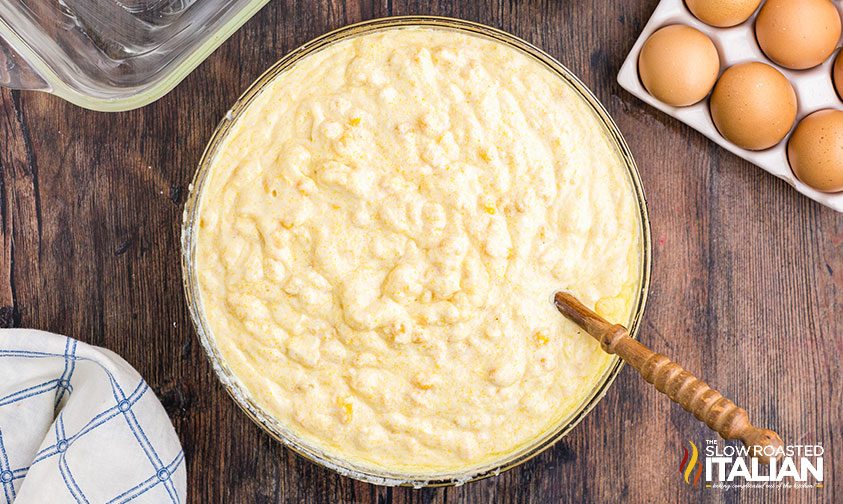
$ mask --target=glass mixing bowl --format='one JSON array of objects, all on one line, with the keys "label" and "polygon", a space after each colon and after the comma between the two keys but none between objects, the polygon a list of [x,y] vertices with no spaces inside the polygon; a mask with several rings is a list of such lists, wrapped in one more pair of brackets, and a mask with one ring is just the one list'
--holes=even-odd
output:
[{"label": "glass mixing bowl", "polygon": [[588,104],[626,165],[631,189],[637,202],[641,238],[640,249],[640,281],[632,315],[626,324],[632,335],[636,334],[641,321],[649,286],[651,262],[651,246],[646,204],[637,168],[626,143],[617,127],[603,107],[577,77],[546,53],[513,35],[479,24],[450,18],[413,16],[377,19],[348,26],[319,37],[287,55],[256,80],[234,105],[217,127],[200,161],[185,208],[182,230],[182,263],[184,287],[189,310],[201,343],[224,387],[248,416],[271,435],[306,458],[341,474],[372,483],[385,485],[428,486],[454,485],[494,475],[525,462],[550,447],[574,428],[602,397],[616,377],[623,363],[616,356],[588,396],[577,409],[555,427],[537,438],[527,446],[487,465],[461,473],[428,475],[411,475],[379,471],[334,457],[305,443],[251,400],[216,348],[212,334],[203,314],[194,259],[195,240],[202,189],[217,150],[230,129],[250,103],[270,81],[303,58],[340,41],[366,33],[403,27],[423,27],[452,30],[484,37],[513,47],[544,65],[572,88]]}]

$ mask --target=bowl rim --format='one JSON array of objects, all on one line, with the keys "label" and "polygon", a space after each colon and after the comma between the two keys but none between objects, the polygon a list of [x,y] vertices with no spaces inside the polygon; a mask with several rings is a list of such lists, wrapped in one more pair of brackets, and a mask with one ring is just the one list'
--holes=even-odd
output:
[{"label": "bowl rim", "polygon": [[322,35],[289,52],[260,75],[237,100],[216,127],[202,154],[185,202],[181,232],[181,260],[183,288],[192,323],[208,359],[223,387],[250,419],[283,445],[307,459],[342,475],[373,484],[392,486],[432,487],[458,485],[496,475],[522,464],[545,451],[570,432],[601,400],[624,364],[617,356],[612,355],[612,362],[577,409],[553,428],[504,457],[462,473],[412,475],[382,471],[335,457],[311,445],[287,429],[253,401],[227,365],[214,344],[210,329],[204,319],[194,261],[197,216],[201,206],[202,189],[216,152],[237,120],[268,83],[303,58],[337,42],[366,33],[405,27],[423,27],[452,30],[479,36],[509,45],[542,64],[572,87],[588,105],[604,128],[610,142],[617,150],[624,163],[636,199],[641,240],[641,276],[629,327],[630,335],[635,338],[642,321],[650,284],[652,260],[649,218],[641,178],[631,152],[618,127],[595,96],[570,70],[539,48],[507,32],[475,22],[440,16],[394,16],[363,21],[339,28]]}]

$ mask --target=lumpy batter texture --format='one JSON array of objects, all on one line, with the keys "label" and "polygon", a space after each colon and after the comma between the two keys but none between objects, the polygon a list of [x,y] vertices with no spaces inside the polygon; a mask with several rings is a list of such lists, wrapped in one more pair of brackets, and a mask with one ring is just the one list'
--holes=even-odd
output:
[{"label": "lumpy batter texture", "polygon": [[595,342],[555,311],[550,298],[557,289],[568,289],[610,320],[628,323],[640,279],[640,219],[627,169],[591,109],[565,82],[519,51],[484,38],[442,29],[403,28],[371,33],[338,43],[303,59],[269,83],[241,115],[216,154],[201,193],[195,262],[202,306],[215,345],[249,397],[305,444],[359,465],[408,474],[432,474],[466,470],[506,456],[553,429],[583,403],[612,363]]}]

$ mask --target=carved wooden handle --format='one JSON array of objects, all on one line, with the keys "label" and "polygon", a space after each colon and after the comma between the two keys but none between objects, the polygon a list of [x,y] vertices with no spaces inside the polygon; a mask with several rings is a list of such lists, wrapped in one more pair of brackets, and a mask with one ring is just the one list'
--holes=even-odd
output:
[{"label": "carved wooden handle", "polygon": [[770,456],[783,445],[783,441],[774,431],[757,428],[751,424],[747,412],[699,379],[665,356],[654,352],[629,336],[628,330],[623,326],[610,323],[586,307],[570,294],[557,292],[554,297],[555,305],[559,311],[599,341],[604,351],[617,355],[638,371],[644,379],[707,425],[725,439],[740,439],[760,461],[767,463],[779,456]]}]

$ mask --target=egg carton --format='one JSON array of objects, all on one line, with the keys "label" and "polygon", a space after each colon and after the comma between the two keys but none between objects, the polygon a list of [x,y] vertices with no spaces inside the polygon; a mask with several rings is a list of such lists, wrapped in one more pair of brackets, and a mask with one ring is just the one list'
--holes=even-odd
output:
[{"label": "egg carton", "polygon": [[[830,108],[843,110],[843,105],[835,90],[832,78],[832,68],[836,52],[823,64],[808,70],[790,70],[775,64],[764,55],[755,38],[754,23],[757,12],[748,20],[738,26],[727,28],[718,28],[710,26],[697,19],[687,8],[683,0],[662,0],[659,4],[621,67],[617,80],[622,87],[646,103],[687,124],[724,148],[785,181],[804,195],[839,212],[843,212],[843,193],[826,193],[815,190],[798,180],[791,170],[786,153],[787,141],[794,128],[803,117],[817,110]],[[637,63],[640,50],[651,34],[660,28],[672,24],[683,24],[697,29],[711,38],[718,50],[721,62],[720,72],[735,64],[752,61],[759,61],[770,65],[777,69],[789,79],[797,95],[798,108],[796,121],[788,134],[779,144],[763,151],[752,151],[744,149],[728,141],[719,133],[710,116],[708,97],[697,104],[685,107],[674,107],[659,101],[648,93],[638,76]],[[835,1],[835,6],[841,12],[841,2]]]}]

